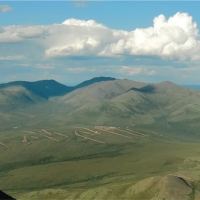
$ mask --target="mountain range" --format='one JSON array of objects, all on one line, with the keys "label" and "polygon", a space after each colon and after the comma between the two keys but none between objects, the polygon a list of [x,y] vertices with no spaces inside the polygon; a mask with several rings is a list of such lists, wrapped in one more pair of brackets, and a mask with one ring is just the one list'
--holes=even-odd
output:
[{"label": "mountain range", "polygon": [[158,83],[146,83],[123,79],[117,79],[109,77],[97,77],[90,80],[85,81],[75,86],[66,86],[53,80],[45,80],[33,82],[20,81],[0,84],[0,158],[1,162],[0,169],[0,189],[11,196],[18,199],[101,199],[200,199],[199,168],[200,170],[199,147],[200,136],[199,132],[200,108],[200,91],[175,84],[169,81]]},{"label": "mountain range", "polygon": [[[120,124],[124,124],[128,125],[133,124],[150,124],[162,121],[165,124],[181,122],[198,121],[200,112],[200,91],[177,85],[169,81],[165,81],[160,83],[145,83],[128,80],[117,79],[109,77],[97,77],[74,86],[66,86],[53,80],[46,80],[33,82],[17,81],[4,84],[0,84],[0,116],[3,116],[3,113],[7,115],[12,115],[12,118],[20,114],[26,117],[27,113],[38,117],[46,114],[46,119],[52,121],[62,121],[65,119],[65,123],[80,124],[98,124],[105,125],[111,124],[115,125]],[[41,106],[43,110],[41,114]],[[9,117],[5,118],[9,121]]]}]

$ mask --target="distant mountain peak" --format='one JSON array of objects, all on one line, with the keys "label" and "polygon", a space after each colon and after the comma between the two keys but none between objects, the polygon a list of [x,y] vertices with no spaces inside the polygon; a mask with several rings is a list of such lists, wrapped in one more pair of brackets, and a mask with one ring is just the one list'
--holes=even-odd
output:
[{"label": "distant mountain peak", "polygon": [[74,87],[76,88],[76,89],[88,86],[95,83],[106,81],[113,81],[117,79],[110,77],[105,77],[99,76],[101,77],[95,77],[89,80],[87,80],[81,83]]},{"label": "distant mountain peak", "polygon": [[59,96],[67,93],[71,91],[72,89],[72,87],[69,87],[57,82],[58,81],[52,80],[40,80],[38,81],[33,82],[23,81],[16,81],[3,84],[0,84],[0,89],[2,89],[15,86],[21,86],[42,97],[47,99],[50,97],[55,96]]}]

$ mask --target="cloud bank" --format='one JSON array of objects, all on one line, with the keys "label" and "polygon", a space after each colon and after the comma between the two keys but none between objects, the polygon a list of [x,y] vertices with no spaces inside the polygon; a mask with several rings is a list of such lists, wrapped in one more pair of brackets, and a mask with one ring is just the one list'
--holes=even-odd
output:
[{"label": "cloud bank", "polygon": [[67,19],[58,24],[44,25],[30,25],[8,26],[0,27],[0,73],[3,77],[10,77],[10,73],[12,72],[16,80],[26,78],[31,74],[39,79],[58,77],[63,83],[67,78],[73,82],[73,74],[84,76],[85,79],[100,75],[105,76],[112,76],[120,78],[128,77],[126,78],[134,77],[135,80],[141,81],[156,80],[160,81],[165,80],[177,81],[181,82],[182,78],[194,81],[199,82],[199,76],[198,71],[200,64],[200,42],[197,24],[188,13],[178,13],[168,18],[163,15],[159,15],[153,19],[151,27],[143,28],[138,28],[131,31],[111,29],[105,25],[92,20]]},{"label": "cloud bank", "polygon": [[71,57],[76,56],[111,57],[136,56],[154,56],[166,60],[200,60],[200,41],[198,38],[198,31],[196,22],[193,21],[193,18],[186,13],[177,13],[168,19],[164,15],[160,15],[154,18],[152,27],[144,28],[138,28],[130,32],[122,30],[114,30],[92,20],[84,21],[86,20],[69,19],[65,20],[62,24],[58,24],[42,26],[9,26],[0,28],[0,42],[14,42],[31,41],[34,43],[39,45],[44,48],[44,54],[48,57]]}]

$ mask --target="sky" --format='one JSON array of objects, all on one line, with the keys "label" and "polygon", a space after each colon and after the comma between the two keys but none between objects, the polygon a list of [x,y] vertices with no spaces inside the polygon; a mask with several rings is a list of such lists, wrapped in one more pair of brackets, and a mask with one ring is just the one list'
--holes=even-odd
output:
[{"label": "sky", "polygon": [[3,83],[17,80],[34,81],[48,79],[53,79],[67,85],[74,85],[94,77],[105,76],[144,82],[159,82],[168,80],[181,85],[200,85],[200,38],[199,34],[200,20],[200,1],[85,1],[0,1],[0,83]]}]

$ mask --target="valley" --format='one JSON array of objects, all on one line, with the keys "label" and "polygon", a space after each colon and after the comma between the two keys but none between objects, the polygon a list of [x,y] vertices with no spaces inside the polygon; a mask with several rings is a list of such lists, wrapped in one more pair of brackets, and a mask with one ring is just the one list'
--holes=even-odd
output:
[{"label": "valley", "polygon": [[[38,86],[33,89],[15,86],[7,86],[0,90],[0,185],[0,189],[15,198],[20,199],[121,199],[200,199],[200,147],[199,121],[200,113],[200,92],[195,90],[182,87],[169,82],[157,83],[150,87],[148,83],[141,83],[128,80],[102,79],[97,78],[76,87],[69,92],[64,86],[64,91],[60,90],[59,94],[54,91],[47,83],[40,87],[40,92],[35,92]],[[46,96],[39,96],[44,89]],[[49,89],[50,93],[45,90]]]}]

